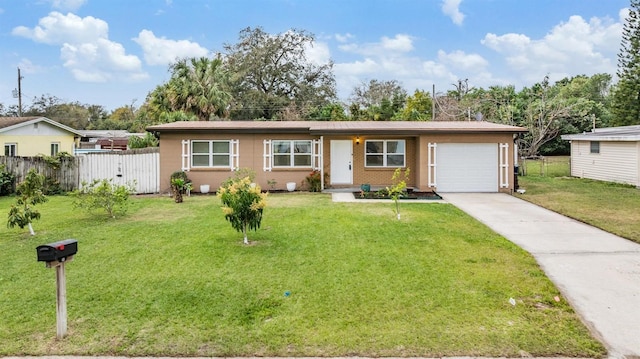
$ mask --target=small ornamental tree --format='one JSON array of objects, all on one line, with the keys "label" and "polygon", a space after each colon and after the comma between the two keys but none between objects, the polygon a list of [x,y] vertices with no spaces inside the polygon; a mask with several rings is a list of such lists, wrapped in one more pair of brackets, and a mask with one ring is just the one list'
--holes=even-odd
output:
[{"label": "small ornamental tree", "polygon": [[31,235],[35,235],[31,222],[40,218],[40,213],[32,207],[49,200],[43,193],[45,178],[34,169],[30,169],[25,180],[18,185],[16,191],[17,192],[16,203],[12,205],[9,212],[7,225],[11,228],[18,226],[22,229],[27,225]]},{"label": "small ornamental tree", "polygon": [[393,186],[389,188],[387,186],[386,190],[393,201],[394,199],[395,207],[395,211],[397,219],[400,220],[399,199],[401,195],[405,193],[406,189],[406,182],[409,177],[410,170],[408,167],[405,171],[403,175],[400,167],[394,171],[392,178]]},{"label": "small ornamental tree", "polygon": [[257,185],[253,185],[249,176],[240,179],[236,178],[227,181],[218,189],[217,194],[223,204],[222,209],[225,215],[225,219],[229,221],[234,229],[243,233],[243,244],[249,244],[247,233],[248,230],[257,230],[260,226],[264,209],[266,205],[266,201],[267,193],[261,193],[261,188]]}]

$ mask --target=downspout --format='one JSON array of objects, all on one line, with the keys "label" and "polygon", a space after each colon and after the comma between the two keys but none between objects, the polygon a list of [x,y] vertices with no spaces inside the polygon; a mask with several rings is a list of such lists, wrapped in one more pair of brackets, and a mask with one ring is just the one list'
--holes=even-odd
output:
[{"label": "downspout", "polygon": [[519,168],[518,157],[519,149],[517,140],[518,138],[518,134],[514,132],[513,136],[513,140],[514,146],[513,151],[514,151],[513,155],[514,165],[514,174],[513,172],[514,180],[513,182],[514,190],[518,190],[519,188],[518,178],[519,172]]},{"label": "downspout", "polygon": [[320,146],[319,144],[320,150],[319,163],[321,179],[321,192],[323,192],[325,188],[324,177],[324,160],[323,162],[324,154],[324,144],[323,137],[325,136],[320,136]]}]

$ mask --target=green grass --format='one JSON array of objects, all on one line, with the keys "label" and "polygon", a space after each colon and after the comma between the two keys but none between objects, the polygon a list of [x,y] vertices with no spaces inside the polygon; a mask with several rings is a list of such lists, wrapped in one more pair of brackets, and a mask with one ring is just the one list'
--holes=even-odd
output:
[{"label": "green grass", "polygon": [[607,182],[569,177],[569,157],[549,157],[544,161],[526,161],[527,175],[519,178],[519,186],[526,189],[526,193],[519,197],[570,217],[595,226],[604,230],[640,243],[640,190],[632,186]]},{"label": "green grass", "polygon": [[[34,225],[37,235],[31,238],[25,230],[0,228],[3,267],[0,274],[0,355],[243,356],[426,356],[518,356],[522,355],[600,357],[607,351],[592,337],[531,256],[449,204],[402,203],[402,221],[396,221],[391,203],[333,203],[326,194],[284,194],[270,196],[260,231],[250,233],[251,246],[242,245],[242,237],[225,221],[215,196],[187,197],[181,205],[165,197],[135,197],[128,216],[114,220],[98,218],[73,210],[70,199],[59,195],[40,207],[43,218]],[[62,341],[55,340],[55,272],[36,262],[36,245],[73,237],[79,241],[79,253],[67,266],[69,336]],[[7,209],[12,199],[1,198],[0,207]],[[516,298],[516,306],[509,305],[509,298]]]}]

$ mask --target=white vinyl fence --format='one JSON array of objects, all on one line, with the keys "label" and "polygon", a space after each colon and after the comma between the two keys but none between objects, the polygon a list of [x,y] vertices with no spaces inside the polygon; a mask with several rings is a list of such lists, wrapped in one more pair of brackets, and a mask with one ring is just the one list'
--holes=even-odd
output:
[{"label": "white vinyl fence", "polygon": [[130,184],[134,187],[137,194],[158,193],[160,185],[159,172],[159,152],[157,148],[150,148],[117,152],[91,153],[78,156],[78,184],[85,182],[90,183],[94,180],[108,179],[112,179],[114,183],[122,185]]}]

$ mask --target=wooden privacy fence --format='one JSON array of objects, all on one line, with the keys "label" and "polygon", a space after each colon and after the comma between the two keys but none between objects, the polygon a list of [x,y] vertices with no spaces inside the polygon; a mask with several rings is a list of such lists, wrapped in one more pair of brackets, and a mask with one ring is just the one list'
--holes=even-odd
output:
[{"label": "wooden privacy fence", "polygon": [[15,184],[23,182],[29,170],[33,168],[39,173],[52,180],[57,183],[62,191],[71,191],[77,188],[78,180],[78,168],[76,158],[71,157],[67,158],[62,158],[59,166],[55,166],[43,157],[13,157],[1,156],[0,163],[5,165],[7,171],[13,173],[16,177]]},{"label": "wooden privacy fence", "polygon": [[160,184],[159,173],[159,148],[150,148],[121,151],[94,153],[90,153],[62,160],[59,168],[53,168],[43,157],[0,157],[0,162],[6,165],[8,170],[16,175],[16,183],[23,181],[29,169],[34,168],[40,173],[58,182],[62,190],[69,191],[77,189],[82,182],[90,183],[94,180],[111,179],[114,183],[122,185],[131,184],[136,194],[158,193]]}]

